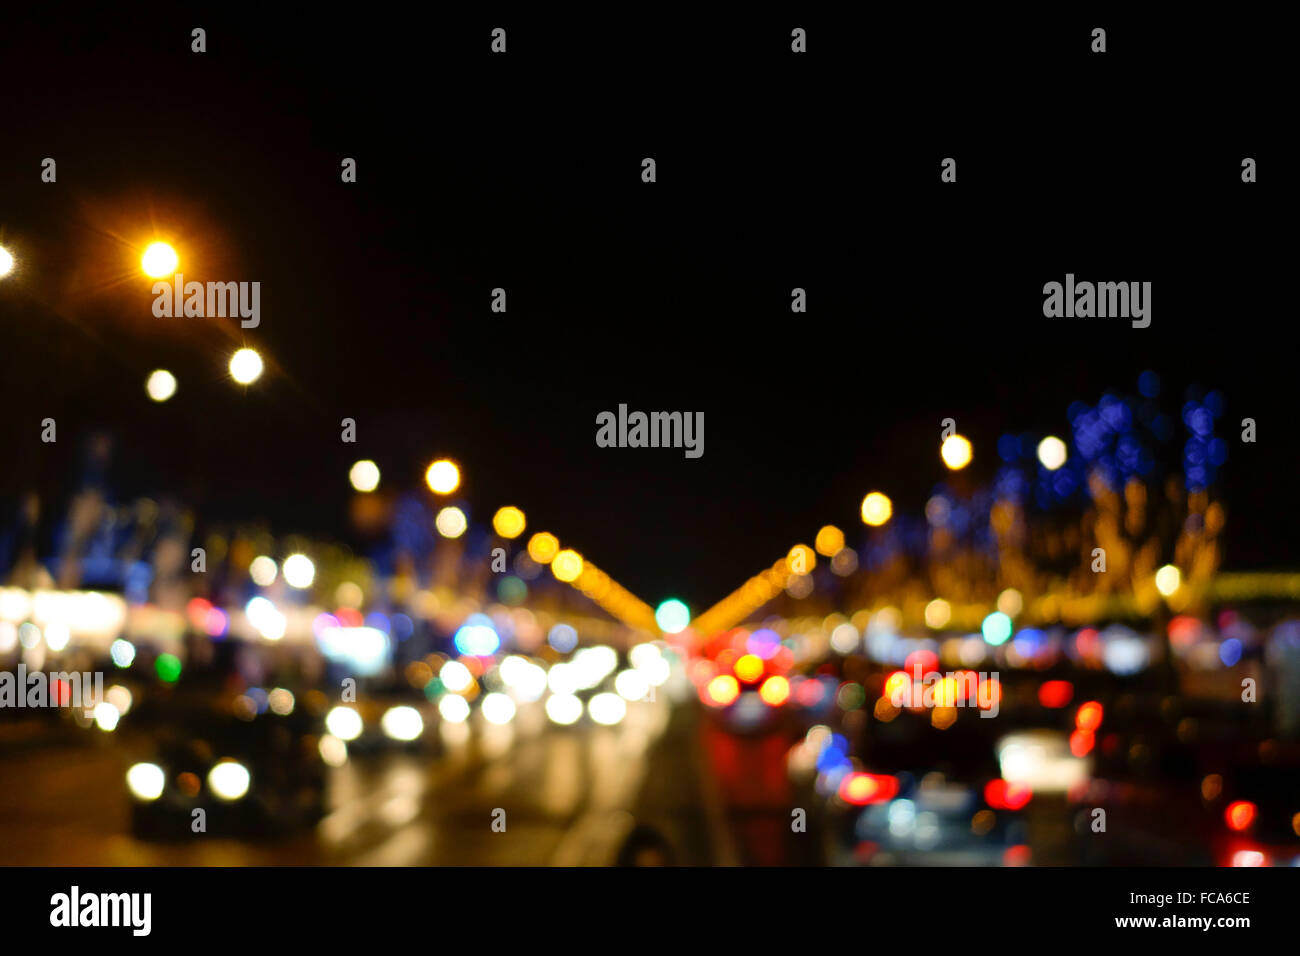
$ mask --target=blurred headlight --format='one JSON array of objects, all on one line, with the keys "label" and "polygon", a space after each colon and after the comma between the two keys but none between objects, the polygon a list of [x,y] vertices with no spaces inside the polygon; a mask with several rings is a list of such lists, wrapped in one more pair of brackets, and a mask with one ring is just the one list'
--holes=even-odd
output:
[{"label": "blurred headlight", "polygon": [[386,711],[381,720],[381,728],[387,737],[401,741],[412,741],[419,737],[423,731],[423,721],[418,711],[409,706],[397,706]]},{"label": "blurred headlight", "polygon": [[516,707],[513,700],[504,694],[500,693],[491,693],[485,696],[481,705],[481,710],[484,718],[490,723],[500,725],[507,724],[515,717]]},{"label": "blurred headlight", "polygon": [[351,741],[360,736],[363,726],[363,722],[359,713],[350,707],[337,706],[330,710],[326,717],[326,726],[330,733],[345,741]]},{"label": "blurred headlight", "polygon": [[234,761],[224,761],[215,765],[208,774],[208,783],[213,792],[220,798],[226,800],[236,800],[241,798],[248,792],[250,781],[250,774],[244,766]]},{"label": "blurred headlight", "polygon": [[574,724],[581,717],[583,710],[583,703],[577,696],[569,694],[553,695],[547,699],[545,707],[548,716],[554,723],[566,726]]},{"label": "blurred headlight", "polygon": [[118,708],[111,703],[104,701],[95,706],[93,712],[95,721],[101,730],[108,732],[114,731],[117,726],[120,716]]},{"label": "blurred headlight", "polygon": [[463,697],[449,695],[441,698],[438,704],[439,711],[443,719],[451,723],[462,723],[467,720],[470,713],[470,707]]},{"label": "blurred headlight", "polygon": [[127,771],[126,778],[128,787],[135,797],[144,801],[151,801],[157,799],[163,792],[165,777],[163,770],[157,765],[152,763],[139,763],[134,765]]},{"label": "blurred headlight", "polygon": [[332,767],[339,767],[345,764],[348,759],[347,744],[333,734],[325,734],[320,738],[319,747],[320,756],[325,763]]},{"label": "blurred headlight", "polygon": [[613,693],[602,693],[594,696],[588,703],[588,711],[592,719],[599,724],[610,726],[620,723],[626,715],[626,703],[621,697]]},{"label": "blurred headlight", "polygon": [[640,701],[648,696],[651,684],[645,675],[637,670],[624,670],[618,674],[615,680],[615,688],[620,697],[628,701]]}]

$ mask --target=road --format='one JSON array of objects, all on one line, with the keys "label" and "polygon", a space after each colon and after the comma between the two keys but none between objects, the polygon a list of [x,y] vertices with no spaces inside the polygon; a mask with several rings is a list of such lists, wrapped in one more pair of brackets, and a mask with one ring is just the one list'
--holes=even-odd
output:
[{"label": "road", "polygon": [[639,822],[660,829],[685,865],[773,864],[806,861],[815,840],[803,833],[801,848],[790,834],[790,798],[784,780],[784,742],[772,737],[741,738],[722,733],[690,702],[673,706],[664,700],[634,703],[619,727],[556,727],[525,707],[509,727],[446,725],[439,759],[404,753],[360,755],[329,773],[329,813],[313,831],[283,840],[258,842],[184,833],[174,842],[141,841],[130,834],[128,797],[122,780],[130,759],[122,743],[96,731],[59,743],[3,744],[0,755],[0,863],[11,865],[355,865],[378,866],[426,865],[603,865],[612,862],[625,835]]}]

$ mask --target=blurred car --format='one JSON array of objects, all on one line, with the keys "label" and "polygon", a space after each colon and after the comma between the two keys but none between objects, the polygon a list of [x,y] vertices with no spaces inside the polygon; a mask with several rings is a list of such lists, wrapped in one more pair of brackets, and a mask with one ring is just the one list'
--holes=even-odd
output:
[{"label": "blurred car", "polygon": [[1239,768],[1225,776],[1221,798],[1212,802],[1213,809],[1219,814],[1219,831],[1213,839],[1215,862],[1222,866],[1239,867],[1300,865],[1300,768],[1284,765],[1257,765]]},{"label": "blurred car", "polygon": [[328,733],[345,742],[350,753],[436,749],[439,740],[432,729],[436,722],[432,716],[433,708],[422,693],[398,686],[359,694],[357,701],[336,704],[325,714],[325,726]]},{"label": "blurred car", "polygon": [[[320,752],[320,722],[302,709],[285,714],[240,715],[236,709],[214,706],[209,700],[202,705],[170,713],[168,719],[154,721],[149,752],[127,769],[126,784],[132,799],[132,827],[137,836],[149,838],[175,838],[199,832],[228,835],[274,835],[313,825],[324,815],[326,768]],[[201,808],[204,829],[196,828]]]},{"label": "blurred car", "polygon": [[842,779],[834,800],[844,811],[837,826],[830,862],[840,865],[967,866],[1019,865],[1028,862],[1024,823],[1015,812],[992,812],[974,788],[942,779],[937,773],[917,779],[906,773],[898,776],[852,773]]}]

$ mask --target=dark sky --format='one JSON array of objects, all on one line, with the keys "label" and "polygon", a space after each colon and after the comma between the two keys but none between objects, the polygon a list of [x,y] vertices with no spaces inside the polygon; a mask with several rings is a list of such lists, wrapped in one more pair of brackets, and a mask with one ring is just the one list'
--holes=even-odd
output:
[{"label": "dark sky", "polygon": [[[212,517],[267,517],[277,530],[347,535],[347,465],[360,456],[378,461],[388,487],[417,486],[430,459],[446,453],[462,462],[473,518],[512,502],[651,603],[673,594],[704,607],[829,521],[858,533],[857,504],[874,487],[917,509],[944,473],[936,452],[941,419],[951,416],[976,445],[975,478],[991,476],[1003,431],[1067,431],[1066,405],[1133,387],[1142,369],[1157,370],[1174,398],[1192,383],[1224,390],[1230,422],[1258,420],[1259,444],[1244,447],[1232,427],[1223,490],[1230,509],[1229,565],[1294,564],[1294,305],[1281,293],[1294,264],[1284,256],[1278,62],[1233,26],[1112,26],[1105,57],[1089,54],[1087,20],[839,21],[827,15],[644,13],[644,19],[330,15],[320,10],[288,21],[189,15],[68,17],[53,25],[7,23],[0,36],[6,75],[0,131],[0,242],[19,255],[23,272],[0,283],[5,500],[28,488],[65,489],[78,437],[105,426],[116,434],[121,493],[179,493]],[[187,279],[261,281],[262,326],[244,333],[233,319],[155,319],[138,252],[156,230],[175,237]],[[1153,281],[1153,325],[1044,319],[1041,286],[1069,272],[1083,279]],[[595,447],[595,416],[622,403],[637,409],[705,412],[705,454]],[[224,374],[228,353],[243,336],[271,361],[267,376],[244,394]],[[155,366],[175,372],[180,392],[163,407],[147,402],[141,383]],[[790,26],[808,27],[810,54],[789,54]],[[39,419],[57,418],[59,448],[39,444]],[[509,53],[489,54],[489,30],[506,26]],[[937,182],[942,157],[958,157],[958,183]],[[1240,183],[1241,157],[1257,158],[1261,182]],[[808,289],[809,313],[790,315],[792,287]],[[208,53],[189,52],[192,27],[208,28]],[[342,417],[358,420],[358,444],[339,442]],[[358,183],[340,183],[342,157],[358,159]],[[57,158],[58,183],[39,183],[44,156]],[[506,315],[488,310],[494,286],[508,290]],[[644,156],[657,159],[658,183],[639,181]]]}]

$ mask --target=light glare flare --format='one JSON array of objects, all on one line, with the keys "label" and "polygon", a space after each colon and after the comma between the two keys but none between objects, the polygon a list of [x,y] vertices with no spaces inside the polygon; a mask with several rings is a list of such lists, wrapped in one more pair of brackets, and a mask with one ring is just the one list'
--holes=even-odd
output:
[{"label": "light glare flare", "polygon": [[229,370],[232,378],[239,384],[247,385],[257,380],[262,374],[264,367],[262,358],[256,351],[250,348],[241,348],[234,353],[229,362]]},{"label": "light glare flare", "polygon": [[172,246],[165,242],[158,241],[150,244],[145,250],[142,256],[141,263],[142,269],[147,276],[156,279],[174,275],[178,266],[178,255]]},{"label": "light glare flare", "polygon": [[306,555],[298,553],[289,556],[283,561],[282,572],[286,583],[292,587],[300,590],[310,588],[314,580],[315,574],[315,565]]}]

